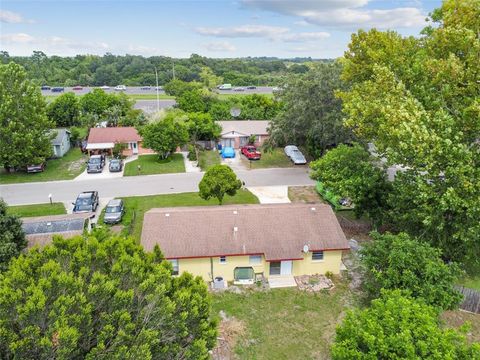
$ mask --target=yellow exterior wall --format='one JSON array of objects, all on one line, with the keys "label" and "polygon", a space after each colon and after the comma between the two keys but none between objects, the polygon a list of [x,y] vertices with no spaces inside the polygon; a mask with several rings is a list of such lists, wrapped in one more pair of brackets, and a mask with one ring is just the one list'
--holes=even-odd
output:
[{"label": "yellow exterior wall", "polygon": [[[302,275],[325,274],[328,270],[334,274],[339,274],[341,264],[342,251],[325,251],[323,261],[312,261],[312,252],[304,254],[304,260],[293,260],[292,269],[292,275]],[[264,255],[260,264],[250,264],[249,260],[249,256],[226,256],[226,264],[221,264],[219,257],[213,257],[213,277],[221,276],[228,281],[234,281],[234,269],[237,267],[252,267],[255,273],[259,273],[263,272],[265,277],[269,277],[269,263],[265,261]],[[211,265],[210,258],[196,258],[192,259],[178,259],[179,272],[189,272],[196,276],[200,276],[206,281],[211,281]]]}]

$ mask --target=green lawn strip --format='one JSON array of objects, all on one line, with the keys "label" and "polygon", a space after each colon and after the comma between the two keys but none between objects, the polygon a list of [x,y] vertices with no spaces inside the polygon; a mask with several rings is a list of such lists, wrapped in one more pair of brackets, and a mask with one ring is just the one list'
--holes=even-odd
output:
[{"label": "green lawn strip", "polygon": [[[127,94],[128,98],[135,100],[156,100],[157,98],[156,94]],[[175,100],[175,96],[168,95],[164,94],[159,94],[159,100],[167,100],[167,99],[171,100]]]},{"label": "green lawn strip", "polygon": [[221,159],[219,154],[218,151],[214,150],[204,150],[199,153],[199,159],[198,163],[200,168],[204,171],[205,171],[210,167],[221,163]]},{"label": "green lawn strip", "polygon": [[[140,155],[137,160],[130,162],[125,164],[124,176],[151,175],[149,174],[153,174],[180,173],[185,172],[185,166],[182,154],[175,153],[171,155],[168,159],[163,160],[159,158],[158,154],[146,155]],[[141,171],[138,170],[138,165],[140,165]]]},{"label": "green lawn strip", "polygon": [[9,214],[16,215],[20,217],[35,217],[40,216],[59,215],[66,214],[66,210],[63,203],[52,203],[54,204],[47,203],[42,204],[23,205],[13,206],[8,206],[8,210],[7,210]]},{"label": "green lawn strip", "polygon": [[86,165],[87,157],[81,153],[80,149],[74,148],[68,151],[62,158],[47,160],[46,166],[44,171],[39,173],[28,173],[21,171],[14,173],[8,173],[1,169],[0,172],[0,184],[32,182],[38,182],[60,180],[66,180],[74,178],[84,171]]},{"label": "green lawn strip", "polygon": [[[139,242],[141,235],[144,213],[152,208],[165,207],[194,206],[207,206],[218,205],[217,199],[204,200],[199,197],[198,193],[190,192],[192,193],[167,194],[161,195],[145,196],[123,197],[125,208],[125,213],[121,224],[125,226],[125,232],[130,234]],[[259,203],[258,199],[252,193],[247,190],[239,190],[235,196],[231,197],[226,195],[224,199],[224,204],[255,204]],[[100,219],[104,218],[101,214]]]},{"label": "green lawn strip", "polygon": [[[293,167],[295,166],[288,157],[284,153],[283,149],[279,148],[276,148],[270,151],[261,151],[261,159],[257,160],[251,161],[251,169],[270,168],[278,168]],[[243,162],[247,162],[247,166],[250,166],[249,161],[244,155],[240,155]]]},{"label": "green lawn strip", "polygon": [[347,284],[339,283],[332,292],[318,293],[314,294],[300,291],[296,288],[274,289],[267,291],[248,291],[243,294],[237,294],[226,292],[213,295],[213,316],[217,317],[221,310],[243,322],[245,326],[245,334],[238,338],[235,351],[240,359],[329,359],[329,350],[334,334],[336,325],[341,321],[342,313],[345,309],[346,300],[350,295]]},{"label": "green lawn strip", "polygon": [[461,280],[460,285],[465,287],[474,289],[478,291],[480,291],[480,276],[476,276],[474,277],[466,277]]},{"label": "green lawn strip", "polygon": [[[223,100],[234,97],[243,96],[252,95],[252,93],[232,92],[231,94],[227,94],[221,93],[223,94],[218,94],[219,99]],[[263,93],[258,95],[265,96],[269,98],[273,98],[275,96],[271,93]]]}]

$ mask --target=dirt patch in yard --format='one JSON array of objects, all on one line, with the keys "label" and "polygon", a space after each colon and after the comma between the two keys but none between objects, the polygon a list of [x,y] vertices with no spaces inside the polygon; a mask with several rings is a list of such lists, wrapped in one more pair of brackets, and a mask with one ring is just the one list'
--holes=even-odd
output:
[{"label": "dirt patch in yard", "polygon": [[245,336],[245,324],[241,321],[232,316],[233,317],[228,316],[224,311],[220,311],[221,320],[218,327],[219,333],[217,339],[217,343],[216,347],[212,351],[212,360],[226,360],[237,359],[237,356],[235,356],[234,349],[236,344],[239,339]]},{"label": "dirt patch in yard", "polygon": [[290,186],[288,189],[288,197],[292,203],[306,203],[310,204],[317,203],[326,203],[319,195],[316,190],[314,186]]},{"label": "dirt patch in yard", "polygon": [[67,170],[69,173],[69,174],[73,175],[79,172],[82,168],[85,163],[85,159],[84,158],[80,158],[80,159],[71,162],[68,167]]},{"label": "dirt patch in yard", "polygon": [[467,340],[471,343],[476,342],[480,342],[480,314],[475,314],[459,310],[453,311],[445,311],[441,317],[447,327],[454,328],[458,328],[466,323],[470,323],[470,329],[467,331],[466,336]]}]

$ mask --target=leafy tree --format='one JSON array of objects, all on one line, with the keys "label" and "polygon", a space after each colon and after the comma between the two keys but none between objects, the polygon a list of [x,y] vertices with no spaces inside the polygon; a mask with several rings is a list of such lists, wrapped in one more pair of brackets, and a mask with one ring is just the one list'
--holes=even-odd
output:
[{"label": "leafy tree", "polygon": [[412,37],[404,38],[394,32],[362,31],[354,35],[345,56],[343,78],[352,85],[349,90],[340,93],[346,118],[345,124],[349,127],[364,141],[374,143],[380,155],[386,157],[388,163],[402,165],[405,170],[395,178],[393,193],[389,201],[391,209],[390,218],[396,228],[428,241],[434,246],[441,248],[447,258],[462,262],[473,272],[480,270],[480,202],[480,144],[477,137],[480,132],[480,83],[478,79],[478,55],[480,51],[480,39],[478,35],[478,21],[480,10],[476,1],[457,2],[448,0],[443,3],[442,8],[434,12],[433,20],[438,22],[438,26],[426,28],[424,37],[417,39]]},{"label": "leafy tree", "polygon": [[144,146],[152,149],[159,154],[161,159],[165,159],[180,146],[184,145],[188,142],[189,136],[186,125],[181,121],[172,117],[167,117],[167,118],[145,125],[140,131],[142,135]]},{"label": "leafy tree", "polygon": [[440,326],[437,309],[404,295],[397,289],[396,291],[384,292],[382,297],[373,301],[371,307],[364,310],[357,310],[348,312],[341,325],[337,328],[335,341],[331,351],[333,360],[368,359],[475,359],[480,358],[480,344],[468,345],[464,336],[453,329],[445,329]]},{"label": "leafy tree", "polygon": [[205,112],[207,108],[206,102],[200,90],[190,90],[184,92],[176,98],[178,108],[186,112]]},{"label": "leafy tree", "polygon": [[221,128],[211,117],[209,114],[199,113],[189,113],[186,123],[187,128],[191,144],[191,149],[194,149],[195,153],[195,158],[198,159],[198,148],[196,145],[197,141],[202,140],[216,140],[220,136]]},{"label": "leafy tree", "polygon": [[192,91],[201,89],[202,87],[203,86],[199,83],[195,82],[190,83],[180,80],[176,79],[171,81],[164,85],[164,89],[166,93],[166,94],[174,96],[180,96],[184,93],[188,91]]},{"label": "leafy tree", "polygon": [[209,359],[208,350],[214,346],[216,338],[215,324],[210,319],[210,298],[204,281],[187,273],[175,278],[171,274],[171,265],[164,260],[158,247],[151,253],[146,253],[133,239],[110,235],[103,230],[86,238],[79,236],[68,240],[58,237],[54,239],[53,244],[42,249],[34,249],[12,261],[8,269],[0,278],[0,359],[44,359],[48,358],[75,359]]},{"label": "leafy tree", "polygon": [[46,115],[46,109],[45,101],[38,87],[27,79],[25,70],[21,66],[11,62],[7,65],[0,65],[0,162],[7,171],[15,170],[20,167],[34,163],[40,163],[52,154],[52,149],[50,141],[49,129],[53,127],[53,123],[49,121]]},{"label": "leafy tree", "polygon": [[396,289],[407,290],[414,298],[422,298],[427,304],[444,309],[453,309],[461,301],[461,296],[453,287],[461,273],[456,263],[445,264],[441,257],[441,250],[431,247],[428,243],[423,243],[411,238],[405,232],[397,235],[372,233],[373,241],[361,248],[361,261],[365,269],[363,287],[371,298],[379,297],[382,289]]},{"label": "leafy tree", "polygon": [[366,212],[376,226],[382,223],[387,206],[387,197],[391,190],[391,184],[387,181],[385,170],[378,166],[367,151],[356,143],[354,146],[341,145],[334,149],[330,150],[321,158],[309,164],[313,170],[310,175],[314,179],[320,181],[328,188],[336,194],[340,196],[348,197],[353,201],[355,214],[359,217]]},{"label": "leafy tree", "polygon": [[81,97],[80,102],[80,106],[83,113],[96,114],[94,115],[101,116],[106,111],[109,106],[109,96],[106,92],[101,89],[95,88],[90,92]]},{"label": "leafy tree", "polygon": [[325,150],[333,145],[352,140],[350,132],[342,126],[341,100],[335,97],[335,91],[343,89],[344,85],[340,79],[341,67],[337,62],[330,64],[320,64],[302,76],[293,76],[289,78],[285,87],[277,96],[279,100],[283,102],[283,109],[272,122],[271,129],[272,141],[281,146],[291,143],[298,145],[306,145],[308,152],[315,157],[321,156]]},{"label": "leafy tree", "polygon": [[241,188],[242,184],[241,182],[231,168],[225,165],[218,164],[211,167],[207,170],[199,184],[199,196],[203,199],[207,200],[213,197],[217,198],[221,206],[225,194],[232,196],[235,196],[237,190]]},{"label": "leafy tree", "polygon": [[47,106],[47,115],[49,119],[55,123],[57,127],[67,127],[79,125],[80,109],[79,101],[75,94],[71,93],[65,93],[58,97]]},{"label": "leafy tree", "polygon": [[219,85],[223,83],[223,78],[219,76],[216,76],[213,72],[209,67],[204,66],[201,71],[199,75],[202,82],[204,86],[208,89],[212,89]]},{"label": "leafy tree", "polygon": [[10,260],[20,254],[23,249],[27,246],[27,244],[21,221],[16,216],[7,214],[8,209],[6,203],[0,198],[0,272],[6,269]]}]

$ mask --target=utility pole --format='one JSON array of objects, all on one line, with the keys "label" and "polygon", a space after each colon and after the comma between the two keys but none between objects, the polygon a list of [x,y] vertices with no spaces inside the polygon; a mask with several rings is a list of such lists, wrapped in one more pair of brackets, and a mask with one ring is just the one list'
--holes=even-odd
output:
[{"label": "utility pole", "polygon": [[159,91],[158,74],[156,66],[155,68],[154,66],[156,78],[156,90],[157,106],[157,112],[161,111],[160,110],[159,97]]},{"label": "utility pole", "polygon": [[173,80],[175,80],[175,70],[174,61],[172,60],[173,75]]}]

